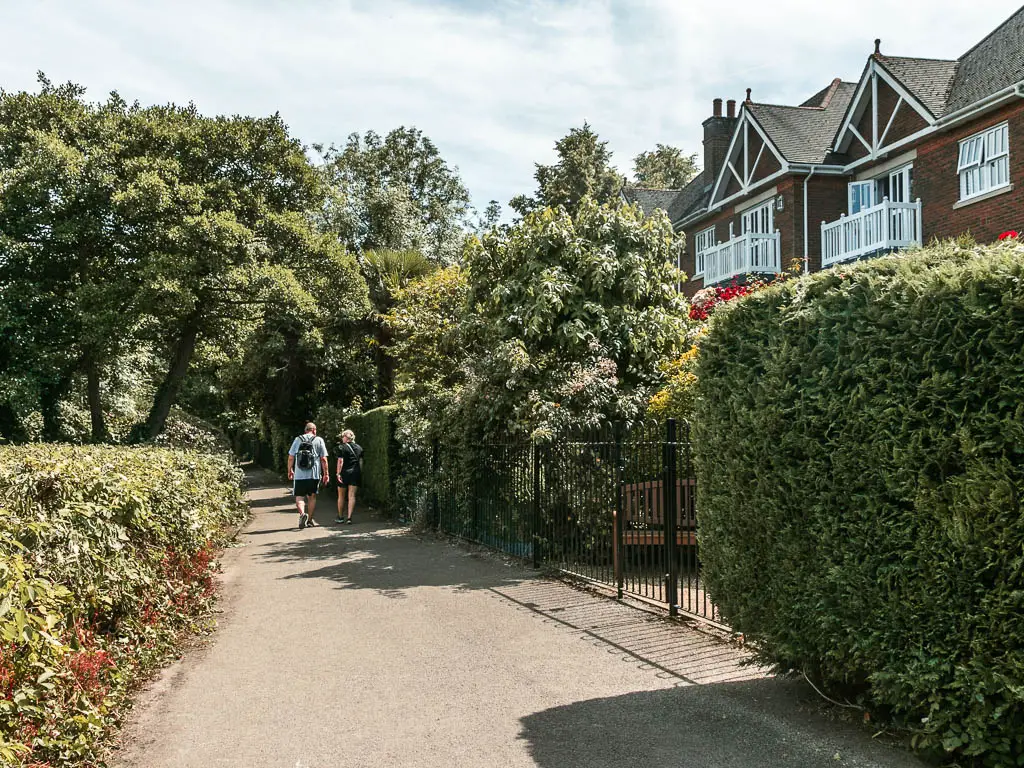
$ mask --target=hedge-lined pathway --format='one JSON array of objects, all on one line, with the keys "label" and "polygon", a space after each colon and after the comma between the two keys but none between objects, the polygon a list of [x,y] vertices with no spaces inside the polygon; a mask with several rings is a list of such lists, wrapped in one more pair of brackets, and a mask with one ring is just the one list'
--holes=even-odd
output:
[{"label": "hedge-lined pathway", "polygon": [[[799,685],[763,678],[755,669],[739,666],[743,652],[709,636],[555,582],[432,537],[421,538],[359,512],[357,525],[296,531],[294,510],[280,485],[268,485],[251,491],[254,519],[225,557],[223,609],[219,628],[208,645],[191,652],[144,691],[124,733],[125,746],[112,762],[125,768],[238,767],[320,768],[376,766],[602,768],[632,765],[724,768],[922,765],[905,752],[874,741],[863,728],[827,722]],[[329,503],[317,515],[322,522],[334,519]]]}]

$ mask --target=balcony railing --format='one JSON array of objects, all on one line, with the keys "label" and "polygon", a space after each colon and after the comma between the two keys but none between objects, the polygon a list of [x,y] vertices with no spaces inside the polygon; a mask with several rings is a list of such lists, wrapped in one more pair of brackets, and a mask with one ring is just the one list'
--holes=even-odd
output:
[{"label": "balcony railing", "polygon": [[821,225],[822,267],[876,252],[907,247],[921,242],[921,215],[922,207],[920,199],[913,203],[897,203],[883,199],[882,203],[849,216],[843,215],[839,220]]},{"label": "balcony railing", "polygon": [[780,235],[777,231],[771,234],[748,233],[712,247],[704,253],[704,285],[710,285],[738,276],[754,273],[767,273],[774,274],[781,271],[780,252]]}]

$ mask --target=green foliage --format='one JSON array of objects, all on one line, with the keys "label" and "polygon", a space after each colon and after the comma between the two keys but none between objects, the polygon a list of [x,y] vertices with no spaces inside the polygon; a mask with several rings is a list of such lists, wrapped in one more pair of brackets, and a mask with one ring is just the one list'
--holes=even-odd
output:
[{"label": "green foliage", "polygon": [[202,419],[179,409],[173,408],[165,424],[164,431],[153,441],[156,446],[193,451],[206,454],[216,455],[230,461],[232,455],[232,446],[227,436],[217,427]]},{"label": "green foliage", "polygon": [[596,425],[615,420],[636,420],[660,375],[659,362],[679,349],[686,329],[685,302],[675,289],[681,274],[672,266],[679,243],[663,213],[645,218],[636,206],[601,206],[585,198],[574,221],[562,208],[531,214],[506,231],[490,234],[468,251],[469,303],[473,312],[469,338],[483,353],[473,358],[463,404],[468,422],[480,434],[553,434],[573,426]]},{"label": "green foliage", "polygon": [[393,464],[394,451],[393,430],[393,406],[383,406],[358,414],[352,414],[345,417],[344,429],[351,429],[356,435],[356,442],[364,449],[362,479],[363,484],[359,492],[360,498],[369,504],[387,512],[392,511],[394,474],[397,469]]},{"label": "green foliage", "polygon": [[396,294],[394,307],[383,319],[392,337],[391,352],[396,368],[394,431],[397,448],[396,461],[397,471],[392,471],[393,505],[399,518],[412,521],[422,520],[427,512],[432,445],[435,439],[445,439],[449,460],[458,447],[451,444],[449,438],[464,431],[460,404],[470,358],[482,352],[469,346],[468,338],[474,317],[468,313],[468,287],[466,270],[450,266],[411,283]]},{"label": "green foliage", "polygon": [[0,646],[0,757],[5,765],[93,765],[102,759],[103,745],[131,688],[172,652],[177,634],[194,629],[207,613],[213,590],[212,557],[228,526],[237,525],[246,515],[238,470],[222,457],[154,448],[121,448],[31,444],[0,449]]},{"label": "green foliage", "polygon": [[404,446],[416,443],[426,448],[426,440],[439,434],[444,428],[439,426],[450,420],[452,409],[465,382],[469,354],[464,326],[466,322],[468,286],[465,270],[450,266],[413,282],[396,293],[394,306],[383,319],[393,338],[391,353],[396,365],[396,402],[401,412],[398,429]]},{"label": "green foliage", "polygon": [[1024,404],[1024,356],[1024,247],[1013,242],[981,248],[965,240],[828,271],[765,289],[717,311],[700,349],[695,444],[700,495],[701,551],[709,589],[731,625],[753,641],[765,660],[801,670],[844,695],[859,696],[879,716],[888,715],[915,732],[915,743],[925,749],[951,752],[986,766],[1018,766],[1024,751],[1024,647],[1020,630],[1024,589]]},{"label": "green foliage", "polygon": [[102,104],[85,103],[82,89],[73,85],[55,87],[43,78],[38,94],[0,92],[0,256],[0,321],[5,329],[0,365],[7,383],[0,394],[10,409],[38,403],[48,440],[62,436],[59,405],[78,380],[86,377],[92,440],[109,439],[103,391],[117,362],[142,345],[156,350],[160,360],[145,427],[134,436],[151,438],[160,432],[198,350],[232,352],[240,340],[266,324],[267,314],[300,318],[299,324],[311,331],[316,324],[304,318],[328,313],[317,301],[327,299],[335,320],[365,314],[366,297],[352,257],[342,253],[336,238],[316,231],[311,214],[322,207],[326,191],[301,144],[290,136],[280,117],[205,117],[193,107],[128,105],[115,94]]},{"label": "green foliage", "polygon": [[459,257],[464,237],[463,228],[469,207],[469,195],[455,170],[445,162],[435,144],[418,129],[401,127],[391,131],[383,138],[373,131],[351,134],[343,148],[316,146],[323,158],[320,173],[330,191],[322,217],[322,226],[338,235],[347,249],[356,253],[370,250],[420,250],[435,262],[450,263]]},{"label": "green foliage", "polygon": [[658,143],[655,150],[642,152],[634,158],[634,179],[638,186],[657,189],[681,189],[689,183],[697,173],[697,154],[684,155],[682,149]]},{"label": "green foliage", "polygon": [[554,145],[559,160],[553,165],[536,164],[535,178],[539,187],[533,197],[519,195],[509,202],[510,207],[523,216],[531,212],[562,206],[571,216],[575,216],[584,198],[591,198],[600,204],[616,202],[624,180],[611,165],[612,152],[607,149],[607,142],[601,141],[588,124],[584,123],[583,128],[574,128]]}]

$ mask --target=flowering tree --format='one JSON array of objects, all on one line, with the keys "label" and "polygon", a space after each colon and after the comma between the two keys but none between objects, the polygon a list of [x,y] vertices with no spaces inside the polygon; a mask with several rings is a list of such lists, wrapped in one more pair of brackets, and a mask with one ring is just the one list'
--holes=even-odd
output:
[{"label": "flowering tree", "polygon": [[561,208],[534,212],[506,231],[488,234],[468,251],[469,303],[475,323],[472,333],[484,353],[472,360],[464,405],[470,423],[484,434],[506,432],[542,436],[568,427],[637,417],[660,378],[659,361],[679,351],[686,335],[685,303],[674,287],[680,277],[673,265],[679,242],[664,214],[645,218],[636,206],[601,205],[585,197],[574,217]]}]

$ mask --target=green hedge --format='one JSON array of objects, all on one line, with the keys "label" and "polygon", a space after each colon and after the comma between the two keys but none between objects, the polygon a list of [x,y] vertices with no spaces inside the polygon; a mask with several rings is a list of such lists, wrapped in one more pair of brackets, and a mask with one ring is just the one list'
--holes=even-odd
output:
[{"label": "green hedge", "polygon": [[246,516],[239,471],[224,457],[152,447],[89,447],[33,444],[0,448],[0,765],[92,765],[102,761],[104,741],[125,699],[137,682],[172,652],[179,633],[195,629],[212,601],[214,556],[228,529]]},{"label": "green hedge", "polygon": [[356,435],[356,442],[364,449],[363,484],[359,492],[361,500],[388,513],[392,512],[394,500],[394,466],[393,462],[395,455],[393,434],[395,406],[382,406],[357,415],[351,415],[345,418],[342,429],[351,429]]},{"label": "green hedge", "polygon": [[701,346],[695,435],[702,553],[709,589],[729,622],[755,642],[764,658],[786,668],[796,668],[913,730],[918,747],[970,757],[984,766],[1024,765],[1024,381],[1024,246],[1012,242],[983,248],[964,242],[939,244],[917,252],[837,268],[761,292],[719,312]]}]

